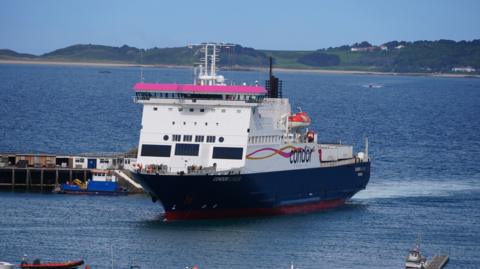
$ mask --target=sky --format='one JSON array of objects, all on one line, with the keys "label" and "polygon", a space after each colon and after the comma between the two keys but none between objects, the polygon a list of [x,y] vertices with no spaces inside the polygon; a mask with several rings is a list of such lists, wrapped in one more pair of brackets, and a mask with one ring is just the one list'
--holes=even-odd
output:
[{"label": "sky", "polygon": [[312,50],[366,41],[377,45],[394,40],[410,41],[447,39],[458,40],[480,39],[480,0],[338,0],[277,0],[273,1],[261,0],[222,1],[218,0],[141,0],[137,1],[111,0],[0,0],[0,49],[12,49],[18,52],[26,53],[41,54],[75,44],[96,44],[116,46],[128,45],[143,48],[184,46],[209,41],[234,43],[258,49],[291,50]]}]

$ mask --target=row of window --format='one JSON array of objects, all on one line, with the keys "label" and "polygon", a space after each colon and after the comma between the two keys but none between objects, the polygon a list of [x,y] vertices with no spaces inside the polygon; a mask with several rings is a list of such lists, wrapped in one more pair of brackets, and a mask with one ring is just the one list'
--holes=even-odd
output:
[{"label": "row of window", "polygon": [[[187,125],[187,122],[185,121],[184,120],[183,125]],[[204,122],[205,126],[208,126],[208,122]],[[172,121],[172,125],[175,125],[176,122],[174,121]],[[217,126],[221,125],[217,122],[216,125]],[[194,122],[195,127],[197,124],[197,122]]]},{"label": "row of window", "polygon": [[[84,162],[84,158],[77,158],[79,159],[75,159],[75,163],[82,163]],[[100,159],[99,161],[100,163],[104,163],[108,164],[109,162],[109,160],[107,159]]]},{"label": "row of window", "polygon": [[[173,136],[172,134],[172,141],[178,142],[182,141],[182,136],[178,134],[174,134]],[[216,139],[216,136],[206,136],[206,142],[209,143],[215,143]],[[191,135],[183,135],[183,142],[192,142],[193,136]],[[203,135],[196,135],[195,138],[195,142],[204,142],[205,138],[205,136]],[[164,135],[163,138],[164,141],[168,141],[169,140],[169,136],[168,135]],[[218,141],[221,143],[225,142],[223,137],[219,137]]]},{"label": "row of window", "polygon": [[[198,111],[203,113],[204,111],[205,113],[205,108],[201,108],[197,110],[194,108],[189,108],[188,110],[189,112],[193,112]],[[181,112],[185,110],[181,107],[177,109],[179,110],[177,111]],[[221,109],[222,114],[223,113],[226,113],[226,109]],[[154,112],[155,111],[158,111],[158,109],[157,107],[153,107]],[[241,113],[241,110],[239,109],[236,110],[237,113]],[[214,112],[215,112],[215,109],[209,109],[209,111]],[[174,109],[170,107],[169,106],[168,110],[171,111]]]},{"label": "row of window", "polygon": [[257,102],[261,102],[266,97],[263,95],[233,95],[211,94],[196,94],[176,93],[154,92],[136,92],[136,98],[140,100],[148,100],[152,98],[171,99],[191,99],[194,103],[197,99],[212,100],[228,100],[234,101]]},{"label": "row of window", "polygon": [[[212,159],[226,159],[241,160],[243,157],[243,148],[239,147],[213,147]],[[159,145],[143,144],[141,148],[141,156],[150,157],[171,157],[171,145]],[[179,156],[198,156],[199,152],[200,144],[192,144],[176,143],[175,146],[174,155]]]}]

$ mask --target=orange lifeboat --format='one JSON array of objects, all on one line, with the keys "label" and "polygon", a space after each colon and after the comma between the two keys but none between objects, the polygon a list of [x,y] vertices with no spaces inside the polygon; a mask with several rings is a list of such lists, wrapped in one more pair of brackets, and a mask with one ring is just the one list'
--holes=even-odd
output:
[{"label": "orange lifeboat", "polygon": [[311,123],[311,119],[307,113],[305,112],[299,112],[297,113],[292,115],[288,117],[289,125],[292,128],[302,127],[309,126]]}]

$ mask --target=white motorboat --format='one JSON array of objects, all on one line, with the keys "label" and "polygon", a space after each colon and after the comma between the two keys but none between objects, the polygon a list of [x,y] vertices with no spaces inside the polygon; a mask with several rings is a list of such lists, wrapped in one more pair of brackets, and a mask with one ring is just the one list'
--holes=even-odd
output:
[{"label": "white motorboat", "polygon": [[408,269],[422,269],[426,268],[427,264],[426,257],[425,257],[421,255],[419,245],[417,244],[416,246],[409,251],[409,254],[406,259],[405,268]]},{"label": "white motorboat", "polygon": [[15,265],[7,262],[1,262],[0,260],[0,269],[11,269],[15,268]]}]

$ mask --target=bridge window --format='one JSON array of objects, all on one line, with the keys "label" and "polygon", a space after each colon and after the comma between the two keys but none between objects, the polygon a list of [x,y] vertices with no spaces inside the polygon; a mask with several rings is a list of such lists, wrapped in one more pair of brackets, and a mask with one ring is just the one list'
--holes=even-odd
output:
[{"label": "bridge window", "polygon": [[169,145],[155,145],[144,144],[141,148],[141,156],[154,157],[170,157],[171,151],[171,146]]},{"label": "bridge window", "polygon": [[186,142],[191,142],[192,140],[192,135],[184,135],[183,137],[183,141]]},{"label": "bridge window", "polygon": [[172,135],[172,141],[181,141],[181,135]]},{"label": "bridge window", "polygon": [[182,144],[178,143],[180,144],[176,144],[175,149],[175,155],[182,156],[198,156],[199,152],[199,144]]},{"label": "bridge window", "polygon": [[215,143],[215,136],[207,136],[207,143]]},{"label": "bridge window", "polygon": [[215,159],[228,159],[241,160],[243,157],[243,148],[239,147],[240,148],[234,147],[214,147],[213,151],[213,155],[212,158]]},{"label": "bridge window", "polygon": [[195,138],[195,142],[204,142],[204,136],[202,135],[197,135]]}]

